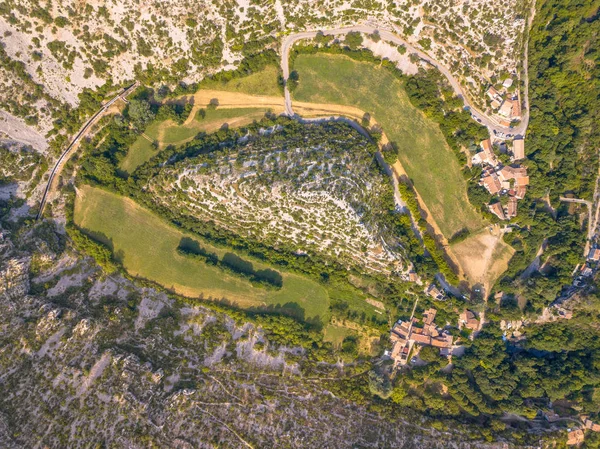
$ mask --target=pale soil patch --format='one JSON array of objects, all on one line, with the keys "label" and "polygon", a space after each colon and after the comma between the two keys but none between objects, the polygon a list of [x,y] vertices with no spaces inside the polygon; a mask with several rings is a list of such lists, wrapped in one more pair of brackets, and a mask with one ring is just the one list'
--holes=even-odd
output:
[{"label": "pale soil patch", "polygon": [[[295,112],[305,117],[325,117],[333,115],[343,116],[357,120],[360,122],[365,114],[365,112],[358,108],[354,107],[334,104],[302,102],[298,101],[293,101],[293,107]],[[371,125],[375,124],[373,118],[371,118]]]},{"label": "pale soil patch", "polygon": [[64,333],[67,331],[67,327],[61,328],[47,339],[38,351],[37,354],[38,357],[42,357],[46,355],[51,355],[52,351],[54,347],[60,340]]},{"label": "pale soil patch", "polygon": [[508,262],[514,253],[514,249],[505,243],[502,238],[502,232],[498,225],[493,226],[488,226],[476,234],[459,243],[452,246],[452,250],[455,256],[458,260],[467,278],[471,284],[482,284],[487,293],[489,289],[498,278],[508,267]]},{"label": "pale soil patch", "polygon": [[109,364],[113,358],[109,352],[104,352],[99,360],[94,364],[90,370],[89,374],[84,380],[82,384],[78,390],[77,395],[80,396],[86,392],[92,384],[94,380],[101,376],[105,369]]},{"label": "pale soil patch", "polygon": [[12,139],[31,146],[38,151],[45,154],[48,147],[48,144],[44,136],[31,127],[25,124],[24,120],[13,116],[5,111],[0,110],[0,136],[3,132]]},{"label": "pale soil patch", "polygon": [[397,46],[391,44],[381,39],[378,43],[368,39],[364,41],[364,46],[372,51],[375,55],[380,57],[383,59],[387,59],[396,63],[396,67],[400,69],[404,74],[413,75],[418,73],[419,67],[418,65],[410,61],[410,55],[408,51],[402,55],[397,51]]},{"label": "pale soil patch", "polygon": [[366,302],[381,310],[385,310],[385,305],[380,301],[370,298],[366,298]]},{"label": "pale soil patch", "polygon": [[[251,95],[235,92],[231,92],[215,90],[200,90],[193,96],[194,100],[194,105],[184,124],[188,124],[193,121],[199,109],[207,107],[212,99],[218,99],[218,109],[226,109],[246,107],[256,107],[273,108],[273,113],[283,112],[284,108],[284,97]],[[358,108],[354,107],[334,104],[320,103],[314,103],[294,101],[293,105],[294,109],[298,114],[309,117],[314,117],[336,115],[340,115],[359,120],[364,116],[365,112]],[[372,118],[371,124],[375,124]]]},{"label": "pale soil patch", "polygon": [[[238,117],[208,121],[204,121],[200,124],[195,124],[191,121],[195,118],[195,113],[193,109],[183,126],[190,128],[197,128],[198,132],[203,131],[209,133],[217,131],[226,123],[231,128],[238,128],[250,124],[255,120],[259,120],[265,115],[265,111],[257,108],[257,112],[243,115]],[[170,127],[177,126],[175,122],[168,120],[159,125],[158,131],[157,140],[161,149],[167,146],[165,143],[165,134]],[[174,145],[181,145],[194,139],[195,135],[178,141]],[[272,107],[272,112],[276,114],[283,113],[284,107]],[[219,106],[219,109],[237,109],[237,107],[232,105],[227,105],[223,106]],[[152,143],[154,141],[146,135],[142,135]]]}]

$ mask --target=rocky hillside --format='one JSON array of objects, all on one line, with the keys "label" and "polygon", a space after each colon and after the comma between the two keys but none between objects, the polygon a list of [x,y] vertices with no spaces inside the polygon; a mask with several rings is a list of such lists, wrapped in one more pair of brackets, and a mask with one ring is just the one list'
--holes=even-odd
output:
[{"label": "rocky hillside", "polygon": [[[56,111],[79,104],[81,91],[137,79],[152,84],[198,81],[216,71],[235,68],[243,58],[270,48],[279,49],[280,38],[284,33],[367,22],[396,32],[445,63],[461,78],[476,99],[489,82],[519,71],[522,51],[522,38],[528,12],[528,5],[512,0],[497,2],[481,0],[466,3],[397,0],[393,2],[329,0],[311,0],[207,1],[160,1],[141,2],[127,0],[116,3],[101,0],[90,2],[59,1],[8,0],[0,4],[0,109],[0,130],[15,138],[19,128],[28,126],[29,132],[21,130],[22,138],[34,140],[51,129],[53,120],[57,119]],[[380,52],[389,53],[382,41]]]},{"label": "rocky hillside", "polygon": [[368,366],[312,363],[304,348],[312,337],[285,318],[255,320],[237,313],[187,303],[151,288],[138,287],[117,273],[105,276],[90,259],[81,259],[52,221],[32,226],[0,230],[0,392],[0,444],[3,448],[58,447],[141,447],[205,448],[276,447],[301,448],[318,447],[341,448],[349,447],[460,448],[487,446],[458,442],[470,438],[464,429],[460,435],[419,428],[419,418],[409,423],[410,412],[391,421],[334,393],[352,374],[361,374]]}]

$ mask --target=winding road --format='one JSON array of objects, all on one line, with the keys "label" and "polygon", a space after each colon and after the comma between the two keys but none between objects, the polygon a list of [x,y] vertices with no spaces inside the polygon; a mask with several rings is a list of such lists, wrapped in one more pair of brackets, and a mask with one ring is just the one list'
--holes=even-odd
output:
[{"label": "winding road", "polygon": [[43,216],[43,212],[50,194],[53,188],[53,183],[60,173],[61,172],[65,162],[69,159],[81,140],[87,133],[90,129],[108,110],[119,98],[126,101],[126,97],[134,91],[140,83],[136,81],[133,85],[125,89],[113,98],[103,105],[101,109],[96,112],[83,126],[69,145],[56,162],[49,176],[48,181],[41,200],[39,209],[35,219],[38,220]]},{"label": "winding road", "polygon": [[[383,40],[397,45],[404,45],[410,53],[415,53],[423,60],[438,70],[445,76],[456,93],[463,101],[464,105],[470,109],[473,118],[488,128],[490,132],[519,135],[524,136],[528,125],[529,117],[528,96],[525,92],[524,99],[525,105],[521,122],[513,128],[502,126],[496,119],[485,114],[472,104],[461,85],[448,68],[423,51],[413,46],[397,35],[387,30],[367,25],[356,25],[354,26],[344,27],[326,30],[317,30],[300,32],[287,36],[282,43],[281,60],[281,66],[285,82],[285,114],[291,117],[295,115],[293,111],[291,95],[287,86],[287,81],[289,77],[289,58],[290,50],[297,41],[305,39],[312,39],[321,31],[324,35],[337,36],[346,34],[350,32],[357,32],[368,34],[378,33]],[[528,86],[527,70],[525,70],[525,91]]]}]

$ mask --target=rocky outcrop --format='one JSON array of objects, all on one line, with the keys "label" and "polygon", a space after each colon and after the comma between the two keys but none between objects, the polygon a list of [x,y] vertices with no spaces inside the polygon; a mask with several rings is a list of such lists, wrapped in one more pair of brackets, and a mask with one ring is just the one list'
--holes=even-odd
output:
[{"label": "rocky outcrop", "polygon": [[3,268],[0,272],[0,295],[12,299],[18,298],[26,295],[29,290],[29,280],[28,276],[29,260],[25,258],[21,259],[15,259],[9,259]]}]

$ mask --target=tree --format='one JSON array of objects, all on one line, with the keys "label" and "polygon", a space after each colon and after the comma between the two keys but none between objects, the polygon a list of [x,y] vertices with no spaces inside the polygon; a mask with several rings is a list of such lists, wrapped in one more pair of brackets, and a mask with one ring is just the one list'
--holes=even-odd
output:
[{"label": "tree", "polygon": [[365,128],[369,127],[370,126],[371,116],[367,111],[363,116],[361,121],[361,125]]},{"label": "tree", "polygon": [[319,31],[316,36],[315,38],[315,42],[320,45],[326,45],[333,40],[333,36],[331,35],[326,35],[322,32],[324,31]]},{"label": "tree", "polygon": [[374,42],[379,42],[381,39],[381,37],[378,30],[375,30],[371,35],[370,33],[369,38]]},{"label": "tree", "polygon": [[379,396],[383,399],[387,399],[391,395],[393,390],[391,382],[388,376],[384,373],[373,370],[369,372],[369,388],[372,394]]},{"label": "tree", "polygon": [[348,47],[348,48],[352,50],[356,50],[362,46],[363,40],[362,35],[358,32],[349,32],[346,36],[344,41]]},{"label": "tree", "polygon": [[437,348],[430,346],[424,346],[419,353],[419,357],[424,361],[428,363],[430,363],[438,360],[440,356],[439,350]]},{"label": "tree", "polygon": [[299,79],[299,73],[295,70],[293,70],[290,74],[288,81],[288,88],[292,91],[297,87]]},{"label": "tree", "polygon": [[137,99],[132,99],[129,103],[127,114],[130,119],[136,128],[143,129],[148,123],[154,119],[155,115],[151,108],[149,103],[145,100]]},{"label": "tree", "polygon": [[424,39],[420,39],[418,42],[425,51],[426,49],[426,51],[431,49],[431,44],[432,42],[430,38],[422,38]]}]

